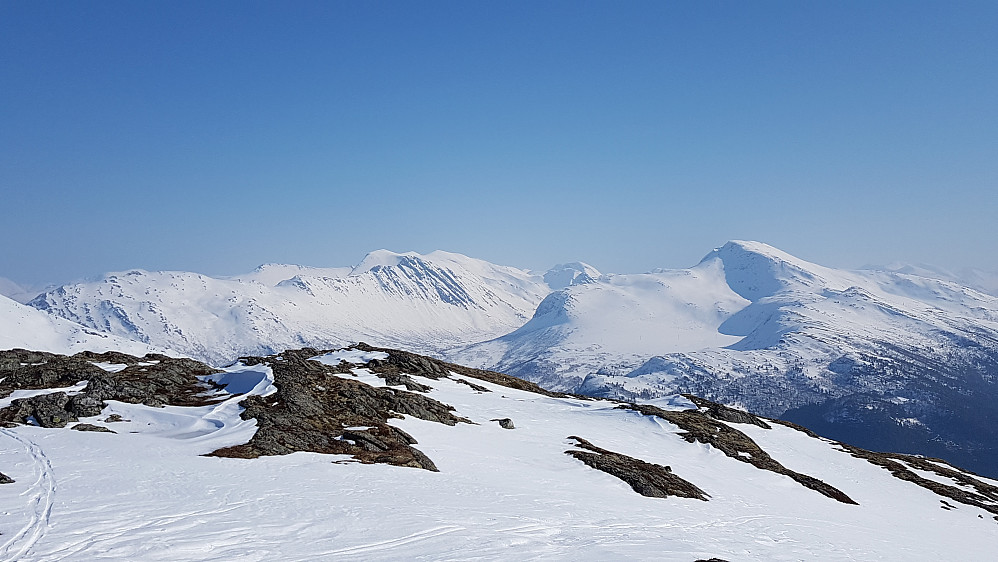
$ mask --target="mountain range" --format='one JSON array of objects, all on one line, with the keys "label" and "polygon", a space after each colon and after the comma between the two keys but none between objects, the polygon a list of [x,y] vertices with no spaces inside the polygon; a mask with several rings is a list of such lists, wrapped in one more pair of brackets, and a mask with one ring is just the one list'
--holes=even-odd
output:
[{"label": "mountain range", "polygon": [[[299,346],[336,347],[359,341],[414,350],[475,367],[491,369],[536,382],[549,390],[640,401],[684,392],[805,424],[821,434],[873,449],[936,455],[985,474],[998,474],[998,439],[991,430],[998,418],[995,402],[998,368],[998,297],[918,269],[838,270],[807,262],[761,243],[732,241],[711,252],[695,267],[638,274],[604,274],[579,261],[536,273],[441,251],[425,255],[376,251],[351,268],[314,268],[291,265],[266,265],[247,275],[219,279],[195,273],[128,271],[48,290],[29,302],[31,312],[59,325],[33,324],[31,330],[10,326],[10,314],[0,316],[8,346],[67,352],[83,349],[88,338],[107,336],[129,341],[133,352],[165,351],[222,366],[245,354],[266,355]],[[26,312],[7,300],[5,308]]]}]

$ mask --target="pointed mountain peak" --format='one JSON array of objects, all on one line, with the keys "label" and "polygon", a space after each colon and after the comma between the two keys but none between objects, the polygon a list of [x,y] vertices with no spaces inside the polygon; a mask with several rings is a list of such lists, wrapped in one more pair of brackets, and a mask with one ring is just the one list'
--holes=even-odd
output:
[{"label": "pointed mountain peak", "polygon": [[744,298],[755,301],[789,288],[808,289],[827,286],[830,280],[835,278],[836,274],[827,268],[805,261],[765,243],[750,241],[732,240],[711,252],[701,260],[699,266],[705,266],[719,261],[723,266],[726,280],[731,289]]}]

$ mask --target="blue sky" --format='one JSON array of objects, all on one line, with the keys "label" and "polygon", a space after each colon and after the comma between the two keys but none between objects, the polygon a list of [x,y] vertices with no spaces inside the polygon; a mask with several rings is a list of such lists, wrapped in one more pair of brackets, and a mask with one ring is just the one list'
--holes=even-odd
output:
[{"label": "blue sky", "polygon": [[426,252],[441,248],[529,269],[582,259],[605,271],[628,272],[689,265],[728,239],[759,239],[808,260],[841,268],[896,261],[998,268],[998,3],[992,2],[91,2],[0,2],[0,245],[0,275],[25,283],[63,281],[128,268],[189,270],[233,275],[269,261],[325,266],[351,265],[373,248]]}]

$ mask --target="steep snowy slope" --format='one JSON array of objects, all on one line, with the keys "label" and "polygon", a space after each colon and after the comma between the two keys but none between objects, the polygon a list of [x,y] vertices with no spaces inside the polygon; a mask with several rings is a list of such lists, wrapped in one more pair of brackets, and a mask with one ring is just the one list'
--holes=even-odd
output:
[{"label": "steep snowy slope", "polygon": [[0,296],[0,350],[17,348],[32,349],[60,353],[73,353],[81,351],[89,351],[102,352],[110,350],[120,350],[127,353],[143,355],[147,353],[163,350],[142,343],[95,331],[61,318],[52,316],[33,308],[16,302],[6,297]]},{"label": "steep snowy slope", "polygon": [[221,280],[196,273],[131,271],[106,275],[100,281],[63,286],[45,293],[30,302],[31,306],[99,331],[164,347],[216,364],[226,364],[240,355],[266,353],[302,345],[325,346],[363,340],[383,344],[402,344],[429,351],[488,339],[522,326],[549,289],[540,276],[447,252],[397,254],[383,250],[370,254],[353,269],[267,265],[250,274]]},{"label": "steep snowy slope", "polygon": [[[981,471],[998,472],[998,439],[989,428],[998,417],[998,298],[951,282],[893,272],[835,270],[806,262],[759,242],[731,242],[709,254],[693,269],[638,276],[614,276],[550,294],[527,325],[503,337],[454,352],[454,359],[539,381],[551,388],[583,392],[592,395],[648,398],[683,391],[745,406],[768,415],[786,414],[833,436],[873,448],[910,451],[942,456]],[[662,291],[624,292],[619,288],[664,276],[690,280],[687,284],[665,282]]]},{"label": "steep snowy slope", "polygon": [[[935,460],[875,454],[814,437],[801,430],[680,397],[660,402],[661,408],[552,395],[500,375],[476,372],[397,351],[365,348],[324,352],[310,350],[254,359],[209,376],[197,365],[118,356],[91,373],[90,378],[124,378],[138,385],[146,368],[194,373],[163,393],[189,400],[188,383],[210,380],[229,385],[203,405],[154,407],[110,398],[99,415],[43,426],[17,425],[0,429],[0,469],[16,482],[0,485],[0,558],[26,561],[115,559],[122,560],[365,560],[518,559],[631,560],[981,560],[991,558],[998,539],[998,482],[971,475]],[[35,389],[0,398],[0,418],[24,418],[51,391]],[[0,362],[6,377],[28,386],[37,367]],[[64,378],[69,394],[94,396],[87,385]],[[214,451],[246,452],[243,458],[204,456]],[[272,440],[275,431],[287,432],[298,439]],[[50,366],[85,360],[48,358]],[[316,423],[328,426],[325,436],[311,432]]]}]

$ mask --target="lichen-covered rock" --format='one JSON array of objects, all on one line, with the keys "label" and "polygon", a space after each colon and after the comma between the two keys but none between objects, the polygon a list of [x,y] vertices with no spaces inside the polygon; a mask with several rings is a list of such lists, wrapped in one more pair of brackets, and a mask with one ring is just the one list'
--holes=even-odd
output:
[{"label": "lichen-covered rock", "polygon": [[[439,360],[400,350],[374,347],[363,343],[357,343],[351,349],[388,353],[388,359],[369,362],[366,367],[379,376],[394,371],[431,379],[449,378],[452,373],[515,389],[553,397],[569,397],[587,400],[592,400],[588,397],[549,391],[531,382],[513,376],[491,371],[476,369]],[[487,392],[487,389],[478,385],[472,385],[476,390]],[[470,383],[455,378],[459,382]]]}]

